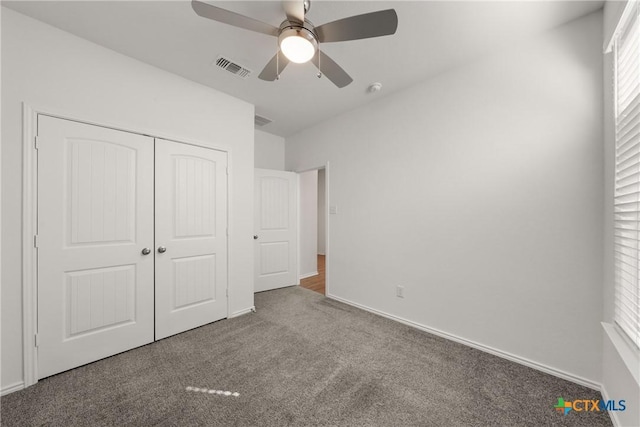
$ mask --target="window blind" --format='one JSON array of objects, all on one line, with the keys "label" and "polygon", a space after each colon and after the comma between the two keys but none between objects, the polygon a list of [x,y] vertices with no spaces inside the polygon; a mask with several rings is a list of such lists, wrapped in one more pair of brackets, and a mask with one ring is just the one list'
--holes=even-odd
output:
[{"label": "window blind", "polygon": [[614,42],[615,62],[615,195],[614,223],[615,231],[615,303],[614,320],[639,348],[640,346],[640,0],[630,1],[631,13],[627,13]]}]

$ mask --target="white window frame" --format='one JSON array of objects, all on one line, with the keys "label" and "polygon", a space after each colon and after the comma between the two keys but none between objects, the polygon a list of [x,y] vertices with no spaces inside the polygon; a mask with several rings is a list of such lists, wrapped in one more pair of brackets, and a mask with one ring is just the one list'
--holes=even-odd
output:
[{"label": "white window frame", "polygon": [[614,321],[638,349],[640,345],[640,0],[629,1],[617,27],[613,38],[614,64],[614,97],[615,151],[614,210],[615,288]]}]

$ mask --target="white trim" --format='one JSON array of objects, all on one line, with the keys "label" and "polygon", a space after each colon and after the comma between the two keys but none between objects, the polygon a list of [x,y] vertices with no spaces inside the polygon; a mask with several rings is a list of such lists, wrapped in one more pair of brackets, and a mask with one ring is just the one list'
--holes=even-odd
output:
[{"label": "white trim", "polygon": [[[621,70],[633,63],[632,59],[635,55],[623,53],[628,49],[638,48],[638,30],[637,26],[640,22],[640,0],[629,0],[618,22],[611,42],[613,50],[613,67],[614,123],[615,136],[613,170],[614,185],[613,192],[613,207],[616,212],[621,208],[625,213],[625,217],[638,212],[638,208],[625,207],[623,201],[635,195],[626,181],[622,186],[621,179],[629,180],[627,176],[629,167],[638,164],[637,160],[630,165],[621,161],[621,154],[626,152],[629,141],[633,141],[634,137],[627,138],[626,135],[634,135],[633,128],[634,120],[629,121],[626,116],[633,117],[633,111],[638,105],[637,100],[631,97],[622,96],[625,92],[634,93],[640,83],[634,73],[621,73]],[[620,274],[621,265],[637,262],[637,253],[633,257],[633,248],[638,246],[624,239],[620,242],[617,236],[614,240],[615,259],[614,266],[613,319],[619,326],[618,330],[632,339],[636,354],[640,345],[639,315],[637,308],[639,287],[637,273]],[[616,215],[613,222],[613,228],[628,227],[621,224],[621,219]],[[638,230],[637,223],[628,230]],[[632,184],[639,181],[635,178]],[[620,347],[616,346],[619,352]]]},{"label": "white trim", "polygon": [[344,303],[398,322],[435,335],[479,350],[496,356],[537,370],[575,383],[598,391],[601,389],[601,384],[595,382],[581,377],[537,362],[488,346],[433,328],[378,310],[348,300],[334,295],[326,294],[327,297]]},{"label": "white trim", "polygon": [[34,246],[34,237],[37,233],[37,153],[35,149],[35,137],[37,133],[37,111],[23,102],[23,167],[22,210],[22,283],[23,309],[22,323],[23,343],[23,380],[22,387],[27,387],[37,383],[37,352],[35,346],[35,335],[37,331],[37,250]]},{"label": "white trim", "polygon": [[330,163],[328,160],[325,165],[325,238],[325,296],[330,294],[330,263],[330,224],[331,220],[329,211],[330,207],[330,177]]},{"label": "white trim", "polygon": [[59,108],[49,108],[45,106],[39,105],[28,104],[28,108],[36,114],[46,115],[51,117],[63,119],[120,131],[152,137],[185,144],[194,145],[225,152],[230,153],[232,152],[230,145],[222,144],[213,141],[207,141],[191,138],[187,138],[166,133],[134,124],[117,123],[105,121],[98,117],[91,117],[77,111],[63,111]]},{"label": "white trim", "polygon": [[228,150],[226,153],[226,166],[227,170],[226,175],[226,217],[227,221],[226,226],[226,272],[227,270],[226,279],[226,305],[227,319],[229,315],[231,304],[230,292],[231,260],[230,242],[232,233],[231,218],[231,184],[232,170],[230,165],[231,161],[231,154]]},{"label": "white trim", "polygon": [[[301,200],[300,179],[300,174],[296,172],[295,175],[295,186],[296,184],[295,195],[296,199],[294,203],[296,212],[295,214],[296,222],[296,252],[295,273],[296,281],[295,285],[300,285],[301,255],[301,213],[302,209],[300,207]],[[255,291],[255,285],[254,288]]]},{"label": "white trim", "polygon": [[299,280],[301,280],[318,275],[319,273],[318,271],[314,271],[316,272],[307,273],[299,276]]},{"label": "white trim", "polygon": [[0,396],[4,396],[11,393],[21,390],[25,388],[25,383],[21,381],[5,387],[0,390]]},{"label": "white trim", "polygon": [[610,53],[612,50],[616,39],[632,13],[632,9],[636,6],[633,0],[627,2],[615,28],[610,38],[606,43],[603,53],[606,54]]},{"label": "white trim", "polygon": [[[227,153],[227,166],[229,170],[227,177],[227,226],[229,233],[227,240],[227,294],[229,290],[230,278],[230,237],[233,231],[230,212],[232,196],[231,185],[232,176],[231,171],[232,151],[230,146],[212,141],[206,142],[190,138],[178,137],[135,125],[117,124],[85,116],[81,114],[29,104],[23,102],[23,176],[22,199],[22,274],[23,314],[22,318],[23,336],[23,377],[22,388],[31,386],[38,382],[37,368],[38,364],[34,338],[37,331],[37,251],[34,247],[34,236],[37,232],[37,152],[34,145],[37,132],[37,116],[43,115],[116,130],[220,151]],[[235,317],[245,313],[243,311],[229,315],[230,299],[227,295],[227,318]],[[252,306],[248,311],[256,311]]]},{"label": "white trim", "polygon": [[[329,212],[330,188],[329,181],[330,171],[330,162],[328,161],[323,165],[301,170],[294,171],[298,174],[314,170],[325,169],[325,220],[326,218],[325,227],[325,255],[325,267],[325,295],[328,296],[330,292],[330,277],[329,273],[330,267],[330,216]],[[298,261],[300,258],[300,246],[299,237],[300,217],[298,213]],[[298,184],[298,195],[300,190]],[[298,281],[297,285],[301,284]],[[298,205],[299,203],[299,196],[298,198]],[[301,275],[299,279],[303,278]]]},{"label": "white trim", "polygon": [[620,330],[618,326],[610,323],[602,322],[602,326],[607,335],[626,367],[630,372],[634,379],[638,387],[640,387],[640,370],[638,369],[640,366],[640,353],[631,340],[624,332]]},{"label": "white trim", "polygon": [[[622,424],[619,420],[617,415],[617,411],[607,411],[610,418],[614,427],[618,427],[623,425]],[[608,401],[611,400],[603,384],[600,389],[600,394],[601,392],[604,401]]]},{"label": "white trim", "polygon": [[256,312],[256,310],[255,306],[251,306],[251,307],[244,309],[240,310],[230,314],[227,318],[228,319],[230,319],[254,312]]}]

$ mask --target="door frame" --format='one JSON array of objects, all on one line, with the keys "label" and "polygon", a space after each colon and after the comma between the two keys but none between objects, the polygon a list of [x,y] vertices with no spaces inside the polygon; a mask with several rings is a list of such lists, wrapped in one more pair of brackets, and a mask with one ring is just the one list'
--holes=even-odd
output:
[{"label": "door frame", "polygon": [[[123,123],[115,123],[102,120],[98,117],[89,117],[76,111],[63,111],[59,108],[54,108],[22,102],[22,138],[23,152],[22,171],[22,329],[23,353],[23,387],[16,387],[16,391],[38,383],[37,318],[38,311],[37,242],[38,194],[38,172],[36,140],[37,132],[38,116],[42,115],[146,136],[221,151],[227,153],[227,222],[228,236],[231,235],[230,209],[232,197],[232,150],[228,145],[171,135],[161,131]],[[226,285],[227,297],[227,318],[231,316],[230,309],[229,296],[230,239],[227,237],[227,281]]]},{"label": "door frame", "polygon": [[[330,197],[330,163],[328,160],[325,164],[295,171],[299,178],[299,174],[316,170],[325,169],[325,230],[325,296],[328,297],[332,296],[330,292],[330,220],[330,208],[329,203]],[[298,206],[298,234],[297,251],[298,263],[297,270],[300,271],[300,222],[300,207]],[[298,185],[298,204],[300,203],[300,185]],[[300,280],[298,276],[298,285],[300,284]]]}]

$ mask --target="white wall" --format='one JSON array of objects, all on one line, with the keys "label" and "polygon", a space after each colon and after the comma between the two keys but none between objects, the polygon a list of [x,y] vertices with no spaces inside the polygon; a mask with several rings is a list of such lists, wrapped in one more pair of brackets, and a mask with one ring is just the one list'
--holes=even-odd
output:
[{"label": "white wall", "polygon": [[[1,279],[2,275],[2,258],[1,254],[2,230],[1,223],[2,225],[2,215],[1,211],[2,203],[2,194],[3,196],[2,187],[2,151],[0,148],[0,288],[2,281]],[[2,329],[0,324],[0,395],[2,388],[2,368],[1,364],[2,356]],[[2,128],[2,108],[0,103],[0,131]],[[2,60],[2,56],[0,53],[0,81],[2,81],[2,73],[1,68]],[[2,293],[0,289],[0,322],[1,320],[1,315]],[[0,7],[0,24],[2,19],[2,12],[4,8]],[[0,47],[2,42],[2,33],[0,30]],[[1,82],[0,85],[0,94],[1,92]]]},{"label": "white wall", "polygon": [[279,136],[274,135],[255,129],[254,163],[255,168],[278,170],[284,170],[284,155],[285,139]]},{"label": "white wall", "polygon": [[[594,385],[600,381],[603,214],[602,127],[602,15],[600,11],[543,34],[530,41],[443,74],[424,83],[335,118],[286,139],[286,168],[298,171],[331,161],[330,202],[339,212],[331,217],[331,295],[516,357],[537,366]],[[395,297],[396,284],[405,286],[404,299]]]},{"label": "white wall", "polygon": [[2,14],[2,253],[2,389],[18,385],[23,379],[22,364],[21,205],[22,155],[22,102],[80,118],[153,133],[162,136],[201,141],[230,148],[230,197],[229,310],[231,314],[249,309],[253,304],[253,243],[251,239],[253,228],[254,107],[249,104],[208,88],[183,79],[98,46],[4,8]]},{"label": "white wall", "polygon": [[[607,53],[604,57],[604,151],[605,178],[604,193],[604,258],[603,321],[609,325],[608,333],[603,334],[603,350],[602,383],[605,398],[616,399],[626,399],[628,407],[626,411],[613,413],[620,426],[640,426],[640,363],[637,349],[634,358],[632,347],[626,340],[620,338],[621,332],[613,328],[614,316],[614,292],[615,288],[614,269],[614,183],[615,143],[613,78],[613,53]],[[608,44],[627,2],[621,1],[606,1],[604,9],[604,43]],[[628,351],[620,352],[626,346]]]},{"label": "white wall", "polygon": [[318,220],[317,241],[317,253],[323,255],[326,253],[326,218],[327,214],[326,203],[326,193],[325,189],[326,177],[326,169],[318,169],[318,211],[317,216]]},{"label": "white wall", "polygon": [[300,278],[305,278],[317,274],[317,217],[318,171],[313,170],[299,174],[300,212],[299,237],[299,257],[300,270],[299,274]]},{"label": "white wall", "polygon": [[638,351],[631,346],[627,339],[623,338],[614,325],[609,324],[603,340],[602,390],[604,400],[625,400],[627,408],[623,411],[611,411],[610,415],[615,421],[614,425],[618,426],[635,427],[640,426],[640,365],[638,361]]}]

